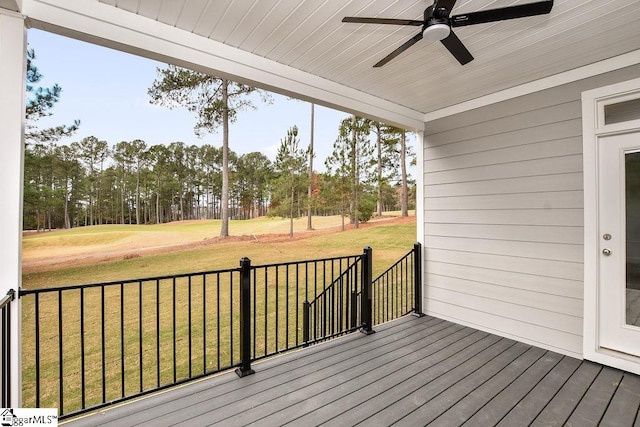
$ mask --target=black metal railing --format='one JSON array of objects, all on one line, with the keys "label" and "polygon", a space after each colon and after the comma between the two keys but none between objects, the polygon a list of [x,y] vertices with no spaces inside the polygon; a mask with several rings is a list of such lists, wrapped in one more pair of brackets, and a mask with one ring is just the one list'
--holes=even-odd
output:
[{"label": "black metal railing", "polygon": [[421,260],[422,260],[420,243],[416,243],[412,250],[372,281],[372,309],[373,325],[375,325],[395,319],[410,313],[422,314],[421,289]]},{"label": "black metal railing", "polygon": [[251,359],[254,361],[305,345],[304,327],[304,301],[312,300],[327,290],[349,266],[357,262],[361,255],[346,256],[296,262],[251,266],[251,286],[252,336]]},{"label": "black metal railing", "polygon": [[236,366],[240,361],[239,342],[237,332],[239,328],[238,306],[240,273],[238,268],[189,274],[32,290],[20,290],[23,314],[23,403],[30,407],[58,407],[60,415],[70,414],[116,402]]},{"label": "black metal railing", "polygon": [[[360,329],[366,333],[373,333],[372,326],[412,311],[420,313],[420,245],[416,247],[376,279],[372,280],[372,249],[367,247],[362,254],[314,260],[253,266],[248,258],[241,259],[239,268],[186,274],[43,289],[19,290],[22,301],[23,407],[58,407],[61,419],[235,367],[239,377],[253,373],[251,362]],[[3,385],[5,372],[5,347],[3,330]],[[3,329],[5,322],[6,297],[3,301]]]},{"label": "black metal railing", "polygon": [[358,317],[358,299],[360,295],[361,281],[359,275],[362,263],[363,257],[358,257],[323,291],[310,301],[305,301],[303,307],[303,315],[305,320],[303,329],[305,333],[303,338],[304,344],[310,344],[338,336],[358,329],[360,324]]},{"label": "black metal railing", "polygon": [[11,331],[12,333],[11,314],[11,303],[15,297],[15,291],[11,288],[6,295],[0,301],[0,334],[1,370],[0,407],[5,408],[11,407],[12,402],[11,397],[12,381],[12,350],[11,346],[12,340]]},{"label": "black metal railing", "polygon": [[251,362],[308,344],[304,335],[304,302],[314,299],[329,288],[361,255],[286,263],[252,266],[250,260],[243,258],[239,268],[179,275],[21,291],[23,318],[23,405],[30,407],[58,407],[61,419],[234,367],[241,376],[251,373]]}]

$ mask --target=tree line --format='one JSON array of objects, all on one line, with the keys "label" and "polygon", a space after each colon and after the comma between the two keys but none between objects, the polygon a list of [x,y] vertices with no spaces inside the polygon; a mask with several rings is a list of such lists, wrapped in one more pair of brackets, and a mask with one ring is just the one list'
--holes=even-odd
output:
[{"label": "tree line", "polygon": [[[112,145],[92,135],[67,145],[40,142],[27,144],[25,155],[24,228],[39,230],[105,224],[146,224],[195,219],[220,219],[222,207],[222,148],[205,144],[199,146],[176,142],[167,145],[149,145],[142,140],[122,141]],[[308,149],[302,148],[294,125],[281,141],[276,160],[272,161],[259,151],[238,155],[231,150],[229,154],[230,177],[228,199],[230,219],[248,219],[266,215],[294,218],[304,216],[310,207],[312,215],[344,214],[353,222],[369,219],[376,209],[393,210],[402,208],[398,142],[395,136],[383,140],[382,180],[377,175],[378,163],[361,136],[354,163],[352,163],[351,138],[338,137],[332,155],[325,162],[329,171],[311,174],[311,192],[309,197]],[[350,132],[352,120],[347,118],[341,125],[341,132]]]},{"label": "tree line", "polygon": [[[24,228],[38,230],[106,224],[148,224],[193,219],[222,219],[221,237],[228,235],[228,219],[247,219],[265,215],[273,215],[291,218],[307,215],[310,229],[312,215],[341,214],[357,226],[360,221],[366,221],[377,211],[400,209],[407,216],[411,185],[406,172],[408,154],[412,157],[405,130],[354,116],[341,121],[331,155],[325,160],[326,172],[319,173],[313,169],[314,152],[312,139],[307,147],[302,147],[296,126],[291,127],[281,140],[276,159],[272,161],[259,151],[238,155],[229,149],[228,126],[243,108],[255,108],[247,95],[258,91],[266,103],[270,95],[249,86],[170,65],[158,71],[158,77],[149,88],[150,102],[169,107],[185,107],[197,116],[195,130],[198,135],[223,127],[223,146],[189,145],[179,141],[167,145],[151,145],[139,139],[111,144],[93,135],[66,145],[56,144],[60,139],[72,135],[81,123],[42,130],[37,127],[37,119],[52,114],[52,108],[59,99],[61,90],[56,84],[51,88],[36,87],[42,76],[33,63],[36,54],[30,49],[27,58],[27,92],[24,194]],[[313,103],[311,119],[313,135]]]}]

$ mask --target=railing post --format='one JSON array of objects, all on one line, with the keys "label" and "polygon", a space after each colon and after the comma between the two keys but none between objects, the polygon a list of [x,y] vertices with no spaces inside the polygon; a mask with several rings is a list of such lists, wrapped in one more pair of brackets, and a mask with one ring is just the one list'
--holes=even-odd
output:
[{"label": "railing post", "polygon": [[11,321],[11,303],[15,298],[15,291],[11,288],[7,293],[5,297],[0,300],[1,325],[2,329],[0,332],[1,338],[1,373],[2,387],[0,390],[0,407],[9,409],[12,405],[12,374],[13,376],[12,368],[15,369],[12,365],[12,350],[11,345],[12,337],[11,335],[13,331]]},{"label": "railing post", "polygon": [[310,304],[308,301],[304,301],[303,304],[303,341],[305,347],[309,345],[308,343],[310,339]]},{"label": "railing post", "polygon": [[422,309],[422,247],[420,242],[415,242],[413,250],[413,256],[414,270],[413,274],[414,278],[414,308],[413,315],[420,317],[424,316]]},{"label": "railing post", "polygon": [[241,287],[240,292],[240,343],[241,365],[235,372],[240,378],[255,373],[251,368],[251,278],[251,260],[245,257],[240,260]]},{"label": "railing post", "polygon": [[368,335],[374,333],[372,326],[372,247],[365,247],[362,260],[361,306],[362,332]]}]

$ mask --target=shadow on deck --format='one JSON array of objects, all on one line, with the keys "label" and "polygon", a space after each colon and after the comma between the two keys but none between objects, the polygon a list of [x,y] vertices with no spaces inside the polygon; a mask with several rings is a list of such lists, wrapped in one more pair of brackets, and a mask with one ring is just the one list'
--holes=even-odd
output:
[{"label": "shadow on deck", "polygon": [[257,423],[263,426],[290,424],[295,425],[391,425],[491,425],[610,425],[633,426],[637,418],[640,401],[640,378],[632,374],[580,360],[428,316],[421,318],[407,316],[376,327],[377,333],[368,336],[357,333],[254,364],[256,374],[241,378],[230,372],[179,387],[129,403],[71,420],[63,425],[70,427],[105,425],[114,426],[221,425],[230,426]]}]

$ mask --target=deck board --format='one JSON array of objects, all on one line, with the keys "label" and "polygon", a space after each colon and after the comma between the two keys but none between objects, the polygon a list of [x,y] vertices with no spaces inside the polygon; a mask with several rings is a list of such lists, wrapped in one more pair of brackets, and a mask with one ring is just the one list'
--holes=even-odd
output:
[{"label": "deck board", "polygon": [[613,426],[626,426],[633,425],[637,415],[640,404],[640,378],[636,375],[624,373],[623,377],[602,419],[602,425]]},{"label": "deck board", "polygon": [[562,356],[556,353],[550,352],[545,352],[539,359],[509,385],[493,398],[482,408],[466,421],[466,425],[496,425],[526,397],[532,390],[532,385],[537,384],[562,360]]},{"label": "deck board", "polygon": [[483,426],[492,425],[608,425],[631,426],[639,423],[640,393],[640,378],[635,375],[570,357],[428,316],[420,318],[408,316],[375,328],[377,333],[370,335],[356,333],[324,343],[255,363],[255,375],[239,378],[230,371],[63,423],[68,427],[96,426],[251,425],[357,425],[454,425]]},{"label": "deck board", "polygon": [[586,362],[581,364],[535,420],[531,425],[537,427],[563,425],[571,415],[588,390],[591,385],[603,367],[593,363]]}]

